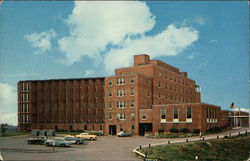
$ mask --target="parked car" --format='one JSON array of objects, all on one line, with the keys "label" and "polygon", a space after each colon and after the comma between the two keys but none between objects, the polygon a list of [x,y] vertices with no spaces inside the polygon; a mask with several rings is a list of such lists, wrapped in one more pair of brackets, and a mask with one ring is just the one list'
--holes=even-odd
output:
[{"label": "parked car", "polygon": [[101,131],[91,131],[87,133],[98,136],[103,136],[105,134]]},{"label": "parked car", "polygon": [[97,136],[96,135],[92,135],[88,133],[82,133],[78,135],[75,136],[78,138],[83,138],[85,140],[97,140]]},{"label": "parked car", "polygon": [[63,138],[67,141],[73,142],[71,143],[75,144],[83,144],[84,140],[83,138],[78,138],[71,135],[68,135]]},{"label": "parked car", "polygon": [[125,132],[122,131],[118,133],[117,136],[120,137],[125,137],[133,135],[131,134],[133,133],[127,132],[123,131]]},{"label": "parked car", "polygon": [[36,137],[35,137],[27,139],[27,143],[30,144],[44,144],[44,142],[48,139],[44,136],[38,136]]},{"label": "parked car", "polygon": [[67,146],[67,147],[71,146],[72,142],[68,141],[67,141],[63,138],[55,138],[57,139],[49,140],[45,141],[45,145],[48,146],[61,146],[63,147]]}]

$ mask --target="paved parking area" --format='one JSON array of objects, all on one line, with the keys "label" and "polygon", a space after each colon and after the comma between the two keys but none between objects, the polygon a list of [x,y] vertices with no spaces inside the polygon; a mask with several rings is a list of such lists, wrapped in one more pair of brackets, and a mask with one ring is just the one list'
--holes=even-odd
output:
[{"label": "paved parking area", "polygon": [[[100,161],[110,161],[114,160],[119,161],[136,161],[140,160],[132,155],[132,150],[140,145],[156,144],[161,143],[166,143],[169,139],[152,139],[139,136],[127,137],[107,136],[103,136],[99,137],[97,141],[88,141],[83,145],[73,145],[69,148],[65,147],[55,147],[56,151],[54,152],[52,147],[47,147],[44,145],[31,145],[27,144],[26,140],[30,136],[19,136],[21,137],[16,137],[0,139],[0,152],[2,155],[4,160],[26,160],[24,161],[33,160],[44,160],[42,161],[51,160],[77,160]],[[222,136],[237,132],[246,130],[250,130],[250,128],[244,128],[237,130],[233,130],[220,134]],[[186,139],[184,138],[180,139],[170,139],[174,142],[176,141]],[[204,137],[207,138],[211,137],[214,135],[206,136]]]}]

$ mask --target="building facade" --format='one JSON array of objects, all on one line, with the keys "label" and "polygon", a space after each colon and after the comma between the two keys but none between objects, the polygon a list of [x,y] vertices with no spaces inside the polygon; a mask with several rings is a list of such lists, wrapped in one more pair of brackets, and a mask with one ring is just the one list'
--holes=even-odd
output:
[{"label": "building facade", "polygon": [[104,104],[103,100],[104,90],[103,88],[104,78],[90,78],[86,79],[68,79],[48,80],[44,80],[22,81],[18,82],[18,130],[37,129],[44,129],[67,130],[103,130],[104,124]]},{"label": "building facade", "polygon": [[218,106],[202,103],[200,97],[200,92],[199,87],[194,80],[188,78],[188,74],[170,65],[158,60],[150,60],[149,55],[143,54],[134,56],[134,66],[115,70],[115,75],[103,78],[61,79],[55,80],[20,81],[18,84],[18,124],[19,130],[32,129],[79,130],[100,130],[109,135],[115,135],[121,131],[126,131],[131,132],[135,135],[143,135],[146,133],[156,133],[159,128],[167,131],[171,128],[187,128],[190,130],[198,128],[203,132],[212,127],[219,127],[231,125],[228,111],[224,111]]}]

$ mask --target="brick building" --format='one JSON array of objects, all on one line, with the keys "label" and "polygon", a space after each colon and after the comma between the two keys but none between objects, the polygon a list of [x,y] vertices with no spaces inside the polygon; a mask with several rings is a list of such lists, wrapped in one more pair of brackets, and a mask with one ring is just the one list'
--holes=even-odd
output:
[{"label": "brick building", "polygon": [[143,135],[147,132],[154,133],[161,129],[168,130],[173,127],[178,128],[187,128],[191,130],[198,127],[203,132],[208,129],[215,126],[220,127],[230,125],[229,112],[221,110],[219,106],[212,105],[201,102],[199,87],[194,80],[188,78],[188,74],[170,65],[158,60],[151,60],[148,55],[143,54],[134,56],[134,66],[115,70],[115,75],[103,78],[69,79],[26,81],[20,81],[18,84],[18,116],[19,130],[27,129],[41,129],[88,130],[102,130],[105,134],[114,135],[121,131],[129,131],[136,135]]},{"label": "brick building", "polygon": [[89,78],[85,79],[68,79],[46,80],[42,80],[22,81],[18,82],[18,129],[21,130],[30,129],[34,129],[77,130],[103,130],[104,122],[103,115],[104,117],[104,105],[103,98],[104,90],[103,88],[104,78]]}]

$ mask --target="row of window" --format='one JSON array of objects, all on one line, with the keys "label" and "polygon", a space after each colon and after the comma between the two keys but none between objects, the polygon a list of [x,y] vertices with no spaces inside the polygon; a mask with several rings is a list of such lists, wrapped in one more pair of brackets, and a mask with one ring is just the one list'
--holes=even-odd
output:
[{"label": "row of window", "polygon": [[[160,116],[162,120],[166,120],[167,118],[167,109],[160,109]],[[186,107],[186,117],[187,119],[191,119],[192,117],[192,107]],[[179,119],[179,108],[174,108],[173,113],[173,118],[175,119]]]},{"label": "row of window", "polygon": [[21,85],[21,91],[29,91],[30,90],[29,83],[28,82],[24,83],[26,82],[22,82]]},{"label": "row of window", "polygon": [[[123,78],[117,78],[116,80],[116,84],[119,85],[125,85],[126,83],[126,78],[122,77]],[[110,86],[114,85],[113,84],[112,80],[108,80],[108,85]],[[136,79],[132,78],[130,80],[130,84],[134,84],[135,80]]]},{"label": "row of window", "polygon": [[218,117],[216,116],[217,114],[217,110],[214,108],[207,108],[207,118],[210,119],[214,119]]},{"label": "row of window", "polygon": [[[171,94],[167,95],[169,94],[166,94],[165,97],[166,100],[170,100],[173,101],[171,100],[177,101],[178,100],[180,102],[192,102],[192,99],[191,98],[187,98],[183,97],[174,96]],[[165,96],[161,97],[163,96],[159,93],[158,95],[158,99],[160,99],[164,97]]]},{"label": "row of window", "polygon": [[[122,108],[126,108],[126,102],[124,101],[120,101],[116,102],[116,107],[122,109]],[[107,105],[108,109],[112,109],[113,105],[113,103],[111,102],[107,102]],[[131,100],[130,102],[130,106],[132,109],[135,105],[134,100]]]},{"label": "row of window", "polygon": [[[121,128],[119,128],[121,133],[121,131],[124,131],[124,125],[120,125],[119,127]],[[134,125],[131,125],[131,129],[130,127],[132,134],[135,128]]]},{"label": "row of window", "polygon": [[[165,74],[165,79],[168,80],[169,79],[171,81],[178,82],[179,84],[183,84],[188,85],[189,83],[187,79],[183,79],[176,77],[173,76],[173,78],[171,74],[168,76],[168,74]],[[161,76],[159,77],[163,76],[162,72],[158,72],[158,76]],[[191,86],[192,88],[192,84],[190,84]]]},{"label": "row of window", "polygon": [[[193,90],[192,89],[188,89],[184,90],[186,89],[181,87],[178,88],[178,86],[175,86],[171,84],[170,85],[166,84],[165,85],[165,89],[173,90],[173,91],[177,92],[178,90],[179,93],[183,93],[184,95],[184,93],[192,95],[193,94]],[[159,80],[158,87],[159,88],[161,88],[162,87],[160,82]]]},{"label": "row of window", "polygon": [[29,102],[29,93],[21,93],[21,102]]},{"label": "row of window", "polygon": [[[122,97],[126,96],[126,90],[124,89],[117,89],[117,93],[116,91],[117,97]],[[131,88],[130,91],[130,96],[134,96],[135,95],[135,91],[134,88]],[[111,97],[112,97],[112,90],[108,90],[108,96]]]},{"label": "row of window", "polygon": [[[116,119],[119,120],[126,120],[126,114],[124,113],[117,113],[116,115]],[[130,113],[130,120],[134,120],[135,116],[135,114],[134,113]],[[108,113],[108,119],[111,120],[113,119],[113,114],[112,113]]]},{"label": "row of window", "polygon": [[29,104],[21,104],[21,112],[29,112]]}]

